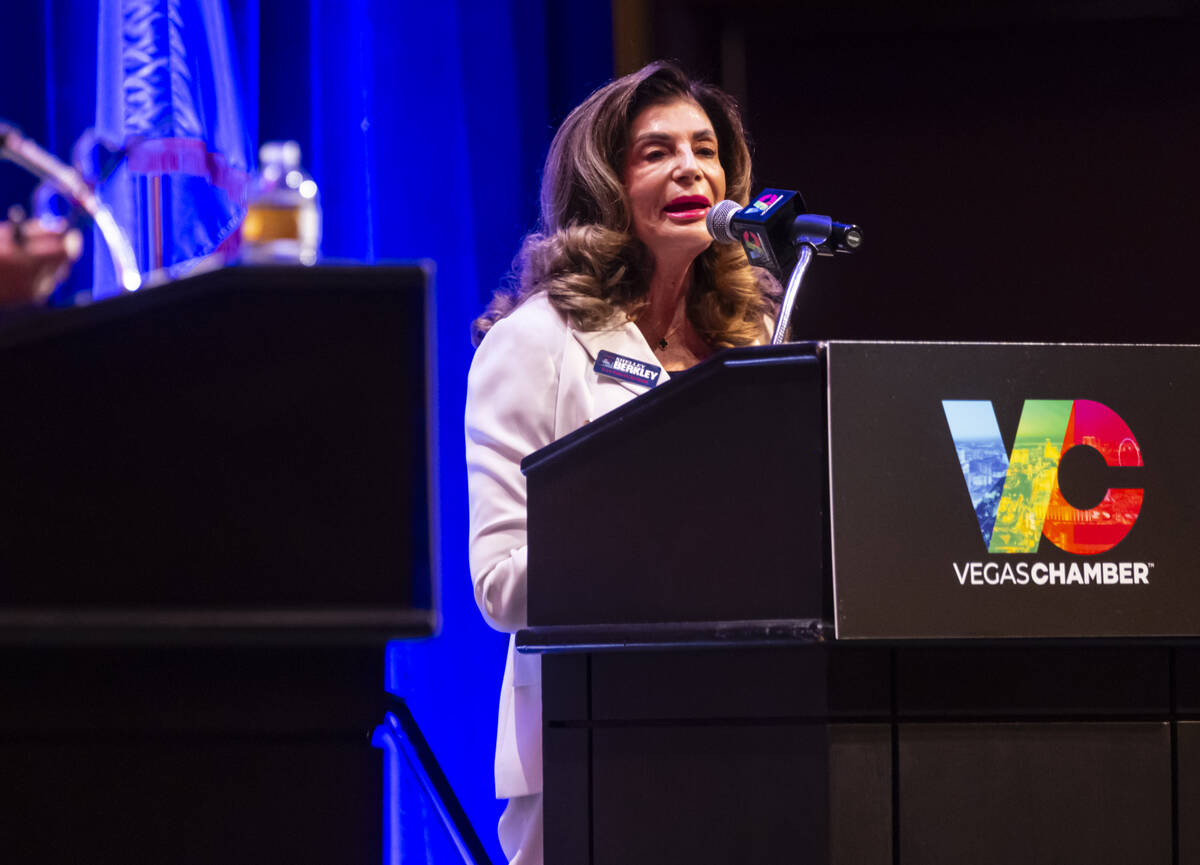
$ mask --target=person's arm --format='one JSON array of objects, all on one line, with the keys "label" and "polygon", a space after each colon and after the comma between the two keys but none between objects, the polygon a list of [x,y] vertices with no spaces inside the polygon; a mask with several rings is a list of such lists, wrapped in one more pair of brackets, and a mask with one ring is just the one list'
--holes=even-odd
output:
[{"label": "person's arm", "polygon": [[505,318],[491,329],[479,347],[469,374],[466,413],[466,452],[470,514],[470,566],[477,604],[491,626],[508,633],[524,627],[527,621],[526,588],[527,537],[526,486],[519,464],[523,457],[553,441],[560,360],[563,347],[562,332],[528,326],[529,318],[517,325]]},{"label": "person's arm", "polygon": [[79,256],[82,250],[82,238],[77,229],[65,230],[60,226],[47,226],[36,220],[21,222],[0,222],[0,305],[13,305],[43,302],[58,283],[66,277],[71,265]]}]

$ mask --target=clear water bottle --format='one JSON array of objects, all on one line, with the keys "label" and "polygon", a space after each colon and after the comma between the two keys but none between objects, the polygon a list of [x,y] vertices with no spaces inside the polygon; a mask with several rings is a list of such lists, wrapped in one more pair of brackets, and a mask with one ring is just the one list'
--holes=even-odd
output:
[{"label": "clear water bottle", "polygon": [[322,218],[317,185],[301,166],[300,146],[294,141],[271,141],[261,145],[259,171],[249,193],[247,213],[242,228],[241,261],[249,264],[284,263],[311,265],[316,262],[320,249]]}]

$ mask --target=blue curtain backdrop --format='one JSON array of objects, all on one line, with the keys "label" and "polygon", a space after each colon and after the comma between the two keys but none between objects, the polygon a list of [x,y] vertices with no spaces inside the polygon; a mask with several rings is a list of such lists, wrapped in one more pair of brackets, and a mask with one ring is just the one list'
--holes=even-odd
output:
[{"label": "blue curtain backdrop", "polygon": [[[474,605],[468,574],[462,406],[470,357],[468,324],[507,271],[522,234],[534,225],[541,162],[553,130],[569,109],[612,74],[611,12],[608,1],[465,0],[425,3],[382,0],[228,0],[235,50],[240,62],[245,130],[252,141],[293,138],[301,143],[305,165],[320,185],[325,218],[323,252],[327,258],[371,262],[426,258],[436,262],[441,590],[444,630],[435,640],[389,647],[388,688],[406,697],[482,838],[497,861],[502,861],[494,829],[501,808],[494,798],[492,768],[497,700],[506,640],[486,627]],[[6,8],[0,54],[38,88],[7,87],[0,113],[65,159],[79,134],[96,120],[97,0],[39,0]],[[10,165],[0,164],[0,205],[26,201],[34,183]],[[90,257],[85,251],[69,291],[91,285]]]},{"label": "blue curtain backdrop", "polygon": [[260,52],[258,95],[259,139],[297,138],[307,166],[320,185],[325,215],[324,253],[329,257],[371,261],[430,258],[436,263],[439,451],[443,633],[432,641],[391,646],[388,689],[409,698],[416,717],[495,861],[504,861],[494,836],[501,805],[495,801],[492,771],[497,702],[505,652],[505,636],[489,631],[474,605],[468,574],[462,411],[469,360],[468,324],[506,273],[521,236],[534,225],[541,164],[553,129],[571,106],[612,75],[611,12],[607,3],[563,3],[561,8],[529,0],[459,0],[440,4],[394,3],[383,0],[311,0],[308,4],[259,0]]}]

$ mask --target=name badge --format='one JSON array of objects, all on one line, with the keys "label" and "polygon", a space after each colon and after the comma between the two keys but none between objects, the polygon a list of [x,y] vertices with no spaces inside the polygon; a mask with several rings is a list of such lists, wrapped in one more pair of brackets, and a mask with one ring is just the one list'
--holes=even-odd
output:
[{"label": "name badge", "polygon": [[661,371],[660,367],[605,350],[600,350],[593,370],[599,374],[648,387],[654,387],[657,383]]}]

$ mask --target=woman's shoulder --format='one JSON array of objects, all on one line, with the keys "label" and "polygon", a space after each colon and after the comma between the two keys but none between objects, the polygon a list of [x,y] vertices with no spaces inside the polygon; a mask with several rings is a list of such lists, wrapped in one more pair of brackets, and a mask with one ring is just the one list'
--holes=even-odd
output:
[{"label": "woman's shoulder", "polygon": [[568,327],[565,315],[555,307],[546,291],[538,291],[521,301],[517,307],[506,317],[505,321],[512,321],[519,326],[528,327],[536,326],[565,331]]},{"label": "woman's shoulder", "polygon": [[546,292],[539,292],[525,299],[507,315],[493,324],[480,344],[476,356],[492,354],[499,351],[507,355],[517,352],[524,354],[545,354],[556,356],[560,353],[570,331],[565,315],[552,305]]},{"label": "woman's shoulder", "polygon": [[569,330],[569,325],[564,314],[552,304],[547,293],[542,291],[522,300],[517,307],[492,327],[485,342],[498,332],[508,339],[560,340],[565,337]]}]

